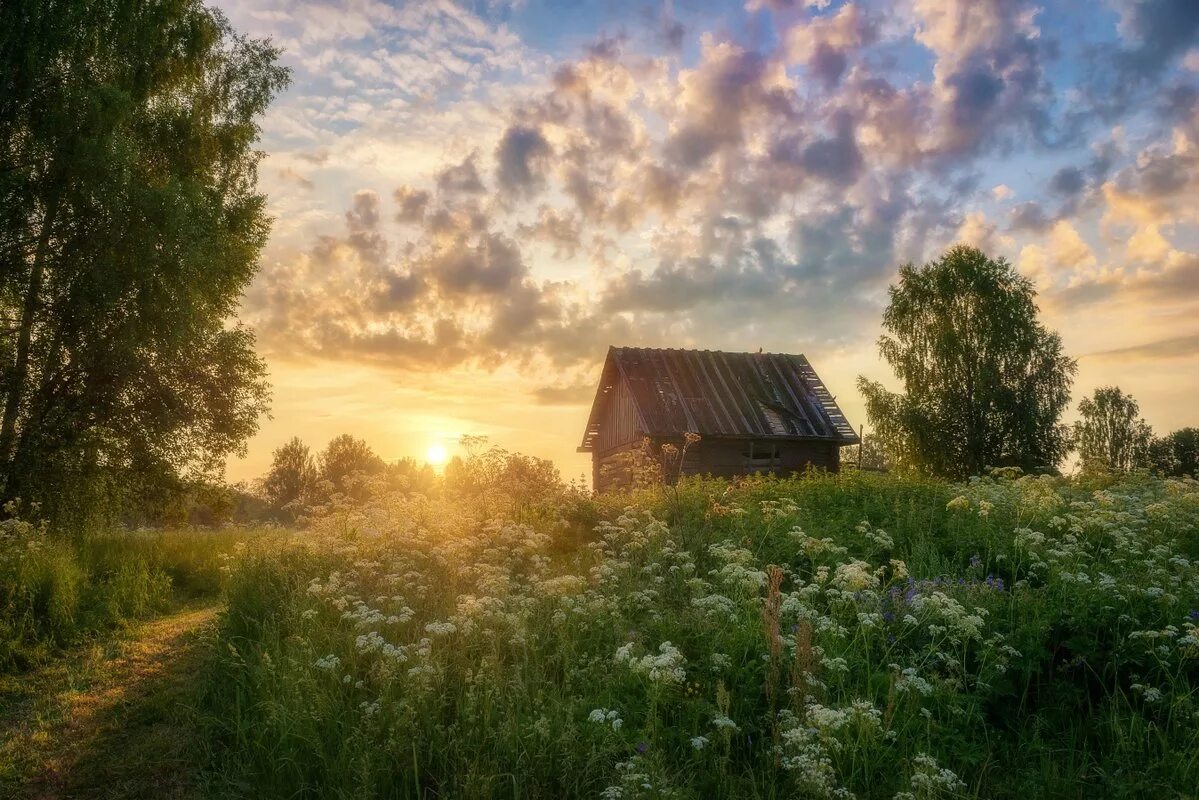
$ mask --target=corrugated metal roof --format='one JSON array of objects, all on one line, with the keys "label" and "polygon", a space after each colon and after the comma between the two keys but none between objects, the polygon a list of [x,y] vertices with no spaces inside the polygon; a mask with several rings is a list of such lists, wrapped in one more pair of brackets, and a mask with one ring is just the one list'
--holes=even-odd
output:
[{"label": "corrugated metal roof", "polygon": [[728,353],[719,351],[612,347],[609,352],[580,451],[590,450],[602,424],[604,407],[618,379],[626,382],[648,436],[679,436],[689,431],[708,437],[729,437],[835,439],[847,444],[856,444],[859,438],[804,355],[769,353]]}]

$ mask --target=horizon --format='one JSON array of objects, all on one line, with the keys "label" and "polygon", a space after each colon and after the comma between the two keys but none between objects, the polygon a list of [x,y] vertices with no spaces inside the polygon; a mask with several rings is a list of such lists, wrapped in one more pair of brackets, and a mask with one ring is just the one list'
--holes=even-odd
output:
[{"label": "horizon", "polygon": [[1194,203],[1199,182],[1199,12],[1183,3],[1109,3],[1082,17],[1063,3],[787,3],[623,5],[532,2],[467,8],[446,4],[253,2],[220,4],[237,30],[274,39],[294,81],[263,119],[261,183],[275,227],[241,311],[271,369],[272,410],[242,458],[229,460],[229,481],[263,475],[274,449],[296,434],[316,450],[341,432],[365,439],[384,459],[417,458],[466,434],[555,462],[566,479],[588,472],[588,459],[576,452],[608,345],[804,353],[855,426],[867,424],[855,377],[893,381],[874,347],[887,290],[901,263],[923,263],[958,241],[1006,258],[1037,284],[1043,321],[1080,362],[1070,411],[1098,385],[1117,384],[1139,400],[1142,414],[1160,434],[1186,424],[1199,381],[1199,237]]}]

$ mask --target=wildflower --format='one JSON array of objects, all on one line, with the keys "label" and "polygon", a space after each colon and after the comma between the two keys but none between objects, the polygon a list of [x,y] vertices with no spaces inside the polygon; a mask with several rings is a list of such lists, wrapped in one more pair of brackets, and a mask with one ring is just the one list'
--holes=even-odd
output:
[{"label": "wildflower", "polygon": [[635,747],[636,751],[640,754],[644,754],[650,749],[650,745],[644,741],[639,741]]},{"label": "wildflower", "polygon": [[1163,694],[1160,689],[1138,683],[1133,683],[1130,688],[1134,691],[1141,694],[1146,703],[1151,703],[1161,701]]},{"label": "wildflower", "polygon": [[963,495],[959,495],[948,502],[946,506],[948,510],[964,510],[970,508],[970,501]]},{"label": "wildflower", "polygon": [[737,724],[727,716],[722,714],[719,714],[714,717],[712,724],[717,728],[723,730],[730,730],[734,731],[738,729]]},{"label": "wildflower", "polygon": [[702,735],[690,738],[690,743],[694,750],[702,750],[709,742],[708,738]]},{"label": "wildflower", "polygon": [[667,685],[684,683],[686,676],[685,666],[686,660],[682,653],[670,642],[663,642],[659,647],[659,652],[638,658],[632,654],[634,643],[628,643],[617,649],[614,659],[618,663],[625,663],[636,673],[647,675],[651,681]]},{"label": "wildflower", "polygon": [[837,566],[834,575],[834,583],[844,590],[853,591],[876,587],[877,579],[868,563],[859,560],[855,560],[848,563],[844,563]]},{"label": "wildflower", "polygon": [[966,785],[953,771],[939,766],[935,759],[928,755],[921,753],[914,758],[913,762],[916,768],[910,778],[910,784],[915,797],[932,797],[939,796],[943,793],[954,794],[962,792],[966,789]]},{"label": "wildflower", "polygon": [[340,665],[341,662],[339,657],[333,654],[330,654],[318,659],[314,662],[314,666],[318,669],[330,671],[337,669]]}]

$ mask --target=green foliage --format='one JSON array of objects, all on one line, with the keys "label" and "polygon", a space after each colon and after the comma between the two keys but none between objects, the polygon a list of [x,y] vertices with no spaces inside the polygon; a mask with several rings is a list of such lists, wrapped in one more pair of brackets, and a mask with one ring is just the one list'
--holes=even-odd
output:
[{"label": "green foliage", "polygon": [[213,474],[253,431],[266,403],[265,373],[249,331],[230,323],[268,233],[263,196],[256,190],[258,118],[288,78],[271,45],[235,35],[222,15],[193,0],[148,3],[102,0],[95,2],[5,2],[0,16],[0,251],[0,406],[0,496],[43,500],[47,513],[62,518],[115,502],[135,507],[145,498],[180,491],[195,477]]},{"label": "green foliage", "polygon": [[365,499],[369,494],[368,480],[384,472],[387,465],[369,446],[364,440],[358,439],[349,434],[342,434],[330,441],[319,460],[319,476],[325,484],[325,494],[336,493],[357,501]]},{"label": "green foliage", "polygon": [[874,435],[871,431],[860,444],[841,447],[840,462],[842,469],[859,467],[865,470],[879,472],[889,471],[895,468],[891,461],[880,437]]},{"label": "green foliage", "polygon": [[1166,436],[1154,439],[1150,446],[1150,460],[1155,471],[1165,475],[1199,477],[1199,428],[1188,427],[1172,432]]},{"label": "green foliage", "polygon": [[171,604],[218,595],[223,585],[225,560],[239,542],[256,535],[243,529],[225,531],[101,532],[84,537],[55,535],[43,525],[35,525],[12,516],[0,524],[0,672],[25,669],[94,634],[166,610]]},{"label": "green foliage", "polygon": [[699,480],[592,499],[561,493],[555,508],[519,523],[494,519],[493,507],[459,496],[393,495],[316,519],[306,536],[252,548],[237,563],[201,713],[216,756],[211,775],[232,794],[271,797],[875,797],[1185,796],[1199,779],[1199,483],[1135,475],[1094,483],[1008,473],[965,484],[856,472],[791,479]]},{"label": "green foliage", "polygon": [[467,459],[455,458],[445,467],[444,490],[449,496],[461,498],[486,514],[500,514],[519,520],[538,506],[558,502],[564,488],[559,471],[551,461],[518,453],[512,453],[497,446],[481,450],[485,442],[484,437],[464,437],[463,446],[472,451]]},{"label": "green foliage", "polygon": [[1067,403],[1076,363],[1062,353],[1060,336],[1045,329],[1038,320],[1034,286],[1003,259],[992,260],[975,248],[955,245],[940,258],[921,267],[901,266],[899,282],[890,288],[890,303],[883,316],[884,335],[879,339],[879,351],[903,384],[903,393],[891,393],[878,383],[859,377],[870,423],[895,466],[960,479],[1000,466],[1017,466],[1027,471],[1053,470],[1068,450],[1068,430],[1058,422]]},{"label": "green foliage", "polygon": [[318,474],[310,449],[296,436],[274,451],[271,467],[262,482],[263,494],[277,512],[293,519],[298,511],[313,500]]},{"label": "green foliage", "polygon": [[1127,472],[1133,469],[1150,467],[1151,461],[1152,428],[1139,416],[1139,406],[1133,397],[1124,393],[1117,387],[1101,387],[1089,398],[1084,398],[1079,405],[1080,421],[1074,424],[1073,434],[1082,469],[1088,472]]}]

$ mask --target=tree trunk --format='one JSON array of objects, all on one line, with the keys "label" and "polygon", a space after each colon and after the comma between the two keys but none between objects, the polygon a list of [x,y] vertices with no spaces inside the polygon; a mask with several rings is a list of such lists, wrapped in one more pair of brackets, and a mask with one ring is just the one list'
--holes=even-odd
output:
[{"label": "tree trunk", "polygon": [[30,355],[35,317],[39,310],[45,266],[51,233],[59,205],[58,198],[55,194],[47,208],[35,252],[19,325],[16,352],[4,408],[3,420],[0,426],[0,463],[3,467],[3,490],[6,491],[11,481],[11,470],[13,466],[13,446],[16,436],[16,425],[28,381]]}]

